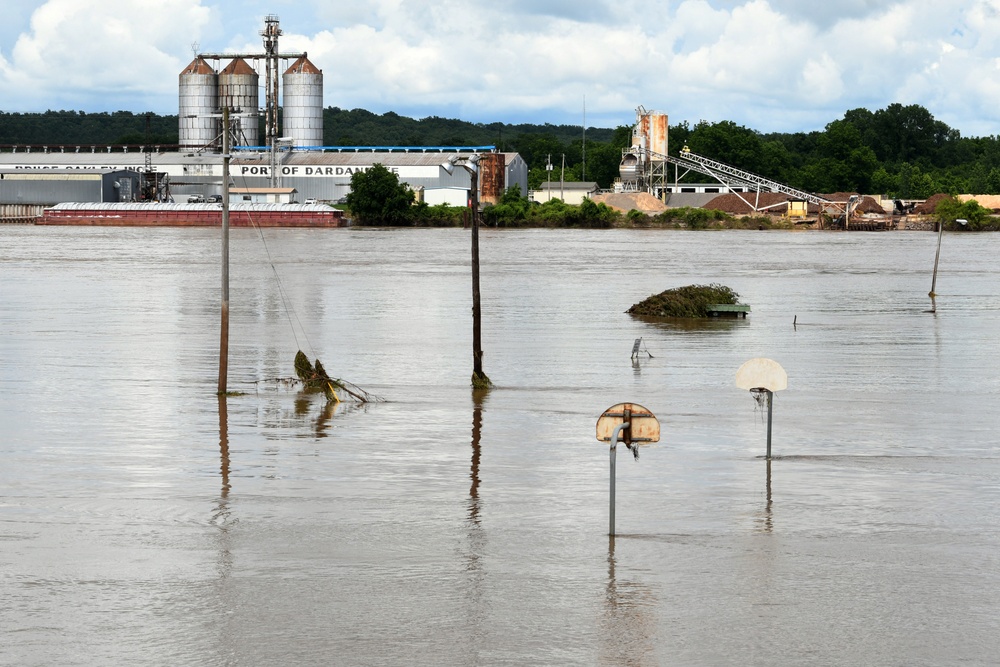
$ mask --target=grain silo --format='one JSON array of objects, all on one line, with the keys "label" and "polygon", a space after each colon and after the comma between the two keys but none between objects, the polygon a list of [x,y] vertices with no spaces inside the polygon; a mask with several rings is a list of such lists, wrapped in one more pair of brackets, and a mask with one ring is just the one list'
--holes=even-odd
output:
[{"label": "grain silo", "polygon": [[259,146],[258,111],[258,75],[242,57],[235,57],[218,75],[219,105],[234,110],[234,117],[239,119],[241,123],[232,125],[235,136],[233,146]]},{"label": "grain silo", "polygon": [[293,139],[294,146],[301,147],[323,146],[323,72],[317,68],[303,55],[296,60],[283,74],[283,136]]},{"label": "grain silo", "polygon": [[179,74],[179,143],[181,150],[206,147],[214,145],[219,135],[220,120],[217,116],[218,112],[218,75],[202,56],[198,56]]}]

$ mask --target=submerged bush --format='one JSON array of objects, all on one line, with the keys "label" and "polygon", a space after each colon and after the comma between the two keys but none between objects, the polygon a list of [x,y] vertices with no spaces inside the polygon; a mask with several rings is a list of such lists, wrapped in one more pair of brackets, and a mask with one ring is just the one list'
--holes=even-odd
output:
[{"label": "submerged bush", "polygon": [[670,289],[652,296],[630,307],[627,312],[633,315],[656,317],[673,317],[704,318],[708,317],[708,307],[717,304],[738,304],[739,295],[729,287],[714,283],[707,285],[692,285]]}]

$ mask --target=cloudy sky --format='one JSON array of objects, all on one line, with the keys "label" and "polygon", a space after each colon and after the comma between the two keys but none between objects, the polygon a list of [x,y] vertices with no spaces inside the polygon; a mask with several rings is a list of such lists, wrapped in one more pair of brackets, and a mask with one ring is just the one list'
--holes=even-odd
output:
[{"label": "cloudy sky", "polygon": [[510,0],[498,3],[475,0],[79,0],[0,0],[0,111],[83,110],[177,113],[177,78],[195,52],[262,51],[259,33],[265,14],[278,15],[282,27],[281,51],[305,52],[324,73],[325,105],[421,118],[431,115],[477,122],[581,124],[585,108],[587,126],[612,127],[634,123],[636,106],[669,114],[671,123],[728,120],[762,131],[794,132],[820,129],[852,108],[880,109],[892,103],[919,104],[965,136],[997,135],[1000,124],[1000,0]]}]

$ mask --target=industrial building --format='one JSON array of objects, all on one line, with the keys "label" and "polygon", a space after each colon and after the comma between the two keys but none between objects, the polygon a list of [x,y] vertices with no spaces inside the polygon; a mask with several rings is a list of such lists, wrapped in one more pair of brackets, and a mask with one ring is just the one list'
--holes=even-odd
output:
[{"label": "industrial building", "polygon": [[[97,192],[81,190],[75,174],[129,171],[141,173],[137,201],[186,202],[189,197],[218,195],[222,193],[223,135],[226,131],[231,148],[231,186],[241,188],[294,188],[297,201],[338,202],[350,192],[350,176],[380,163],[430,202],[454,203],[468,201],[472,180],[469,171],[460,168],[449,174],[441,165],[450,156],[480,154],[479,201],[485,204],[498,200],[506,188],[517,186],[523,195],[528,194],[528,166],[517,153],[499,153],[492,146],[434,147],[323,146],[323,73],[302,53],[281,53],[278,43],[281,32],[277,17],[267,16],[262,34],[264,49],[259,53],[198,53],[178,76],[179,151],[163,151],[153,147],[130,151],[122,147],[66,145],[54,146],[14,146],[0,153],[0,170],[7,172],[46,170],[53,174],[43,197],[33,197],[38,206],[67,202],[113,202]],[[25,196],[15,188],[0,189],[0,219],[6,217],[4,205],[21,204]],[[279,76],[281,62],[290,63]]]},{"label": "industrial building", "polygon": [[618,192],[647,192],[659,198],[668,183],[668,172],[666,166],[668,162],[668,116],[662,112],[648,111],[641,106],[636,109],[636,123],[633,128],[631,145],[622,151],[622,158],[619,169],[620,178],[616,180],[614,189]]},{"label": "industrial building", "polygon": [[135,202],[140,198],[140,174],[135,170],[105,168],[90,170],[55,169],[0,169],[0,202],[15,204],[34,205],[52,204],[55,198],[66,197],[68,201],[117,202]]},{"label": "industrial building", "polygon": [[[516,153],[487,152],[491,147],[385,149],[361,147],[349,149],[335,148],[324,151],[282,150],[278,155],[276,172],[272,178],[271,158],[266,151],[245,151],[234,155],[230,164],[231,186],[249,188],[295,188],[299,202],[307,199],[334,202],[350,193],[350,176],[379,163],[395,173],[414,190],[457,188],[469,193],[471,177],[464,169],[449,174],[440,166],[450,155],[468,156],[478,152],[482,157],[482,174],[479,180],[482,202],[489,203],[501,195],[504,189],[515,185],[527,194],[527,163]],[[93,194],[82,200],[75,178],[82,173],[102,173],[125,170],[158,174],[166,182],[172,200],[182,202],[192,195],[208,196],[222,193],[222,155],[209,152],[121,152],[77,151],[74,145],[40,151],[0,152],[0,170],[9,173],[47,171],[58,176],[47,182],[50,201],[38,202],[44,204],[74,201],[103,201]],[[0,203],[18,203],[15,190],[0,191]],[[58,185],[64,176],[64,187]]]},{"label": "industrial building", "polygon": [[580,205],[585,198],[591,198],[599,192],[598,184],[594,182],[578,182],[574,181],[556,182],[551,181],[542,184],[533,191],[533,200],[540,203],[546,202],[552,199],[558,199],[569,205]]}]

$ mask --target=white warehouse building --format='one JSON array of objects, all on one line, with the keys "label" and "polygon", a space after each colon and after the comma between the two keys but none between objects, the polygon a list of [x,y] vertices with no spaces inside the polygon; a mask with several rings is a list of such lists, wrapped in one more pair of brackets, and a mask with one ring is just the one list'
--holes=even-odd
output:
[{"label": "white warehouse building", "polygon": [[[479,183],[480,200],[485,204],[495,201],[507,188],[517,187],[523,196],[527,196],[528,166],[518,153],[492,152],[491,147],[469,148],[419,148],[401,149],[357,148],[322,151],[286,149],[279,153],[277,179],[271,180],[270,156],[266,151],[235,153],[230,164],[231,186],[256,188],[269,187],[295,188],[299,202],[308,199],[335,202],[349,193],[351,176],[376,164],[385,166],[416,191],[455,188],[470,190],[472,176],[464,169],[456,169],[450,174],[441,166],[451,155],[467,156],[478,154],[482,156]],[[20,148],[10,152],[0,152],[0,170],[118,170],[151,171],[168,176],[170,192],[175,201],[186,201],[188,196],[222,194],[222,154],[206,152],[121,152],[80,150],[77,146],[51,146],[44,150]]]}]

